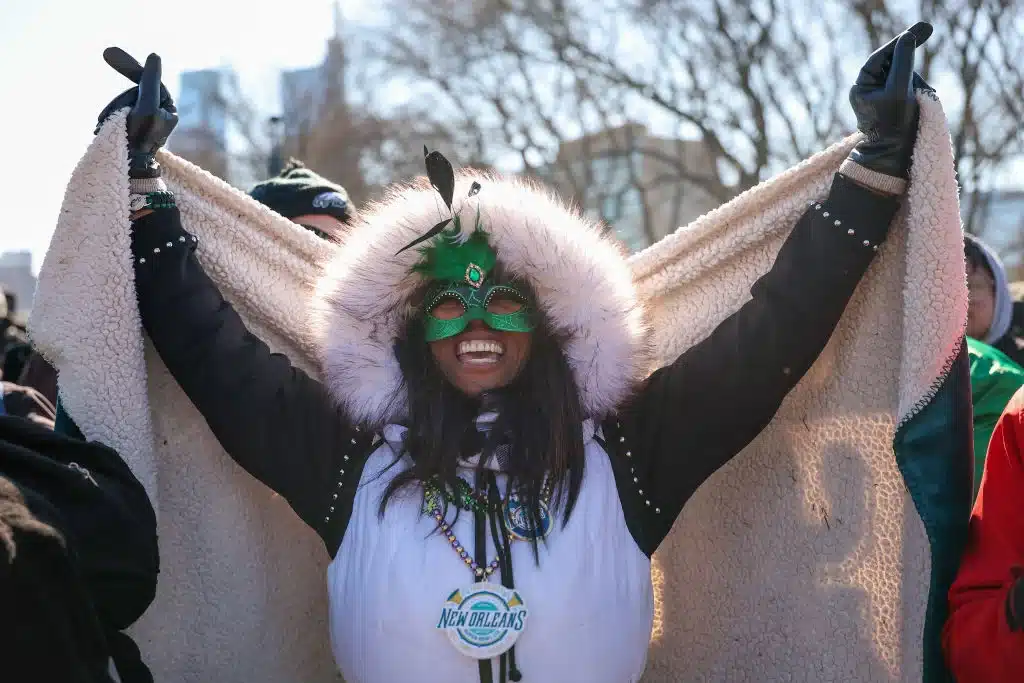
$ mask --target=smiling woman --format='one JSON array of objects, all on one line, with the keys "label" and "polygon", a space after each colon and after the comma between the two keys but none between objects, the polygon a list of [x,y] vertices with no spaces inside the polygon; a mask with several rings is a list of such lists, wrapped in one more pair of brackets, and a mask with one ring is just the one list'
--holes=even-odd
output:
[{"label": "smiling woman", "polygon": [[[434,358],[447,379],[466,394],[472,396],[509,385],[526,363],[531,348],[531,333],[535,326],[535,305],[530,304],[532,297],[524,284],[485,284],[486,275],[479,267],[471,268],[467,260],[464,283],[454,282],[435,287],[425,301],[424,316],[427,340]],[[498,270],[492,278],[497,283],[503,281]]]},{"label": "smiling woman", "polygon": [[531,181],[465,170],[457,175],[442,154],[425,152],[427,179],[394,188],[356,221],[320,277],[310,321],[319,348],[320,380],[304,373],[250,332],[195,256],[200,241],[184,229],[174,198],[162,186],[155,153],[174,126],[173,105],[160,87],[160,59],[153,54],[142,67],[122,53],[107,61],[138,83],[127,122],[132,204],[152,208],[131,226],[136,298],[143,325],[163,361],[232,459],[283,497],[324,542],[332,560],[327,573],[331,647],[346,680],[376,683],[411,680],[452,683],[638,682],[643,673],[654,615],[650,560],[697,487],[756,438],[821,352],[889,228],[905,184],[917,126],[912,82],[914,49],[931,31],[922,23],[871,55],[850,95],[862,128],[872,130],[835,175],[829,194],[809,206],[787,237],[772,268],[751,287],[751,298],[704,339],[647,376],[643,315],[629,265],[601,227]]}]

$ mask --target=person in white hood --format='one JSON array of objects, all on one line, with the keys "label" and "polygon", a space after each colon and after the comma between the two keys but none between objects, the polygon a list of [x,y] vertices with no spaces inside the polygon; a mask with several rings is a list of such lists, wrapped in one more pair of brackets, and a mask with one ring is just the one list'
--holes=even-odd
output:
[{"label": "person in white hood", "polygon": [[1005,268],[995,251],[979,238],[966,233],[965,238],[965,255],[969,295],[969,308],[966,334],[999,350],[1019,365],[1024,366],[1024,339],[1020,338],[1020,332],[1014,329],[1014,304]]}]

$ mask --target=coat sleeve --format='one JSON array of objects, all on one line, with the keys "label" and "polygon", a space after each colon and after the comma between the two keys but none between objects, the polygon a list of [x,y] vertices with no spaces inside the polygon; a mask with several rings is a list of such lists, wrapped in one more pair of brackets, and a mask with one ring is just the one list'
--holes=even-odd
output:
[{"label": "coat sleeve", "polygon": [[660,543],[691,494],[714,472],[752,441],[772,419],[786,396],[814,362],[830,338],[852,294],[885,237],[899,204],[896,197],[877,193],[836,174],[828,197],[808,208],[783,245],[771,270],[752,285],[751,299],[716,328],[710,336],[649,377],[620,415],[623,433],[621,439],[634,445],[636,477],[649,493],[650,508],[659,510],[651,537]]},{"label": "coat sleeve", "polygon": [[1011,630],[1008,614],[1010,589],[1018,575],[1024,573],[1024,477],[1024,389],[1018,391],[994,430],[986,459],[981,489],[972,514],[967,547],[958,574],[949,592],[950,614],[942,637],[950,669],[958,682],[1018,683],[1024,670],[1024,630]]},{"label": "coat sleeve", "polygon": [[321,535],[332,555],[337,549],[355,488],[351,481],[355,468],[346,466],[357,452],[365,453],[370,440],[337,409],[324,387],[253,335],[202,268],[195,254],[197,239],[182,228],[177,209],[161,209],[136,221],[133,227],[133,249],[138,303],[143,326],[168,369],[204,418],[227,453],[253,476],[287,499],[295,512]]}]

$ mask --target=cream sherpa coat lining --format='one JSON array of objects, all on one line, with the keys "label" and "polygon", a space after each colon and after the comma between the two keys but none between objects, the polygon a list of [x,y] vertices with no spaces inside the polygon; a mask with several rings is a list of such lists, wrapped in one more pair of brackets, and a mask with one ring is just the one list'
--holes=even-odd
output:
[{"label": "cream sherpa coat lining", "polygon": [[[919,681],[929,557],[926,534],[893,460],[892,441],[897,425],[927,398],[960,344],[967,307],[957,195],[948,132],[939,102],[924,97],[906,205],[823,354],[759,439],[701,487],[654,559],[658,612],[645,681]],[[324,578],[327,556],[315,534],[303,526],[283,502],[231,462],[143,337],[135,301],[130,247],[124,113],[105,124],[71,177],[54,239],[44,262],[30,326],[34,341],[60,372],[62,401],[87,435],[117,448],[146,487],[158,512],[162,564],[157,600],[133,631],[158,681],[249,683],[318,683],[338,680],[328,642]],[[833,174],[856,140],[852,137],[757,187],[628,260],[632,285],[625,270],[588,301],[548,299],[558,321],[584,331],[570,351],[592,412],[609,408],[638,368],[606,365],[593,344],[617,344],[620,359],[641,341],[655,353],[644,372],[677,356],[743,303],[754,280],[768,270],[784,238],[809,203],[826,195]],[[326,380],[342,387],[347,408],[360,418],[388,412],[395,376],[384,347],[355,360],[346,337],[346,306],[374,306],[377,298],[349,299],[331,314],[309,311],[315,292],[338,292],[352,272],[353,252],[339,252],[196,167],[164,151],[160,158],[188,229],[199,237],[198,258],[256,334],[316,376],[322,347]],[[553,278],[579,275],[558,256],[574,245],[536,245],[528,241],[530,208],[512,203],[499,209],[523,217],[522,231],[500,236],[499,250],[518,250]],[[393,244],[370,240],[360,247],[394,255]],[[650,331],[643,335],[634,299],[646,310]],[[614,255],[603,247],[584,255],[596,262]],[[597,303],[612,306],[613,318],[586,308]],[[383,259],[387,273],[405,266]],[[333,258],[327,279],[318,277]]]}]

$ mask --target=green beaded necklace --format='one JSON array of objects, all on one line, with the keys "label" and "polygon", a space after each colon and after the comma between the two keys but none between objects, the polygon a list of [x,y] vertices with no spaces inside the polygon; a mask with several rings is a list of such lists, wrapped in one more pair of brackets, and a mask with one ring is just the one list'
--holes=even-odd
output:
[{"label": "green beaded necklace", "polygon": [[478,494],[466,480],[461,477],[457,477],[457,490],[453,492],[446,486],[439,483],[436,478],[424,485],[424,512],[430,514],[436,509],[441,507],[443,501],[450,505],[455,505],[460,509],[465,511],[486,513],[496,509]]},{"label": "green beaded necklace", "polygon": [[[442,502],[453,505],[464,511],[485,513],[498,510],[505,507],[505,502],[500,505],[492,505],[465,480],[461,477],[457,477],[457,490],[453,492],[439,482],[436,476],[431,481],[424,483],[424,494],[423,513],[430,515],[443,507]],[[550,503],[551,492],[549,482],[545,480],[541,493],[541,503],[546,506]]]}]

